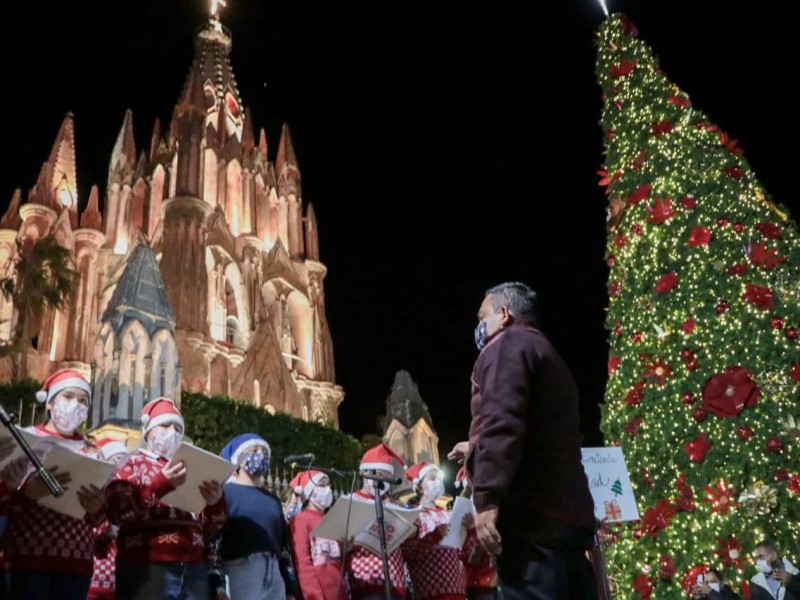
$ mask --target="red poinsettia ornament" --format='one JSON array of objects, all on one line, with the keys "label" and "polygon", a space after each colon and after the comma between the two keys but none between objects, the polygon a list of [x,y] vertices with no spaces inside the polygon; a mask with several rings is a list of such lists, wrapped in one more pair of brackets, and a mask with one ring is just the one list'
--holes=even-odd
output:
[{"label": "red poinsettia ornament", "polygon": [[671,205],[671,199],[666,196],[663,200],[658,197],[654,197],[652,206],[645,207],[649,215],[648,221],[655,224],[662,224],[675,215],[675,211]]},{"label": "red poinsettia ornament", "polygon": [[687,246],[693,247],[700,246],[706,246],[710,243],[712,236],[710,228],[703,226],[697,226],[693,228],[687,241]]},{"label": "red poinsettia ornament", "polygon": [[653,585],[648,575],[646,574],[640,574],[635,578],[632,586],[634,591],[640,596],[641,600],[650,600],[653,589]]},{"label": "red poinsettia ornament", "polygon": [[662,554],[659,559],[659,578],[663,581],[667,581],[671,579],[674,575],[676,571],[674,561],[671,556],[666,554]]},{"label": "red poinsettia ornament", "polygon": [[655,285],[655,292],[660,294],[665,293],[670,291],[676,287],[678,283],[678,275],[674,272],[670,272],[665,274],[659,278]]},{"label": "red poinsettia ornament", "polygon": [[712,513],[718,513],[723,516],[727,515],[728,510],[733,508],[737,503],[735,497],[735,492],[731,484],[720,480],[713,486],[704,486],[704,490],[708,496],[702,499],[703,502],[710,505],[710,509]]},{"label": "red poinsettia ornament", "polygon": [[705,409],[721,418],[728,418],[738,415],[746,408],[750,408],[756,404],[759,396],[759,388],[753,380],[752,375],[748,370],[740,366],[726,368],[724,372],[715,375],[706,381],[702,392]]},{"label": "red poinsettia ornament", "polygon": [[761,240],[758,244],[754,245],[751,241],[747,248],[747,255],[752,263],[760,267],[767,269],[771,269],[785,260],[785,257],[782,257],[777,254],[778,248],[772,248],[766,249],[766,240]]},{"label": "red poinsettia ornament", "polygon": [[665,379],[672,377],[671,366],[665,362],[662,357],[658,357],[657,359],[647,358],[641,362],[644,369],[642,377],[646,379],[654,379],[659,386],[663,386]]},{"label": "red poinsettia ornament", "polygon": [[738,569],[742,569],[744,565],[744,557],[742,553],[742,545],[731,533],[727,538],[717,537],[718,549],[713,552],[720,557],[723,567],[735,567]]},{"label": "red poinsettia ornament", "polygon": [[684,444],[684,450],[690,460],[700,463],[704,462],[706,455],[712,446],[705,434],[701,433],[694,440]]},{"label": "red poinsettia ornament", "polygon": [[645,199],[649,196],[652,188],[651,184],[646,183],[637,187],[628,197],[628,204],[632,206]]},{"label": "red poinsettia ornament", "polygon": [[773,307],[773,291],[768,287],[760,286],[752,284],[746,284],[745,291],[741,298],[746,302],[753,304],[761,310],[767,310]]},{"label": "red poinsettia ornament", "polygon": [[655,539],[659,532],[669,527],[672,517],[676,514],[676,510],[669,500],[665,499],[660,499],[655,506],[647,509],[641,521],[641,529],[643,533],[649,534],[651,538]]}]

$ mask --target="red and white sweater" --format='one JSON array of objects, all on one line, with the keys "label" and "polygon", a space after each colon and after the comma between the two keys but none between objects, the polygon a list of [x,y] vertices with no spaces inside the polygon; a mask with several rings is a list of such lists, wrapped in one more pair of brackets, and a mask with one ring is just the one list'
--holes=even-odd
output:
[{"label": "red and white sweater", "polygon": [[448,599],[462,598],[466,597],[466,575],[462,560],[462,549],[440,545],[442,536],[438,529],[439,526],[450,522],[450,513],[442,508],[425,508],[420,514],[416,523],[418,530],[417,536],[409,539],[401,546],[411,577],[415,600]]},{"label": "red and white sweater", "polygon": [[227,508],[224,497],[215,505],[206,507],[197,515],[173,507],[160,501],[163,496],[174,489],[162,471],[168,461],[145,450],[141,449],[122,460],[106,488],[109,521],[120,527],[117,539],[117,564],[145,564],[153,562],[176,562],[205,563],[206,559],[204,534],[215,533],[227,520]]},{"label": "red and white sweater", "polygon": [[[92,528],[103,521],[105,514],[87,515],[82,519],[73,518],[48,509],[27,498],[20,487],[8,500],[8,524],[4,535],[6,564],[9,571],[49,571],[79,574],[91,574],[93,569],[93,543]],[[59,438],[62,445],[77,453],[98,457],[98,449],[80,435],[64,436],[46,429],[42,425],[25,429],[41,437]]]},{"label": "red and white sweater", "polygon": [[[382,558],[361,546],[355,545],[348,553],[346,557],[346,569],[349,578],[352,600],[358,600],[372,594],[383,594],[385,590]],[[404,598],[407,594],[406,585],[406,566],[401,549],[397,547],[388,557],[389,573],[393,595]],[[363,499],[374,501],[374,496],[358,491],[353,495]],[[383,499],[384,505],[391,504],[389,500]]]},{"label": "red and white sweater", "polygon": [[311,532],[325,516],[322,512],[307,508],[295,516],[289,523],[296,568],[301,589],[304,600],[345,600],[347,596],[345,580],[341,573],[342,562],[340,545],[336,541],[311,536]]},{"label": "red and white sweater", "polygon": [[115,589],[116,539],[118,527],[106,520],[92,531],[95,537],[94,548],[94,567],[87,600],[114,600],[116,596]]}]

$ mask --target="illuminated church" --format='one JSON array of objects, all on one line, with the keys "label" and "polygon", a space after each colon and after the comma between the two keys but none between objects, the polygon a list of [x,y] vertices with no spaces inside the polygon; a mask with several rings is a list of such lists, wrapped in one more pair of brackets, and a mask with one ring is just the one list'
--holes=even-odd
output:
[{"label": "illuminated church", "polygon": [[[41,380],[63,365],[81,370],[93,379],[95,396],[94,425],[106,419],[137,419],[146,400],[159,395],[177,398],[185,390],[243,398],[264,409],[336,425],[344,391],[335,382],[332,342],[325,314],[324,280],[327,268],[320,262],[316,220],[312,205],[303,203],[300,174],[288,126],[283,126],[274,160],[269,161],[264,129],[258,135],[239,93],[230,62],[231,35],[220,23],[216,2],[212,2],[212,16],[197,35],[193,63],[167,129],[156,121],[150,141],[142,148],[134,143],[132,113],[127,111],[111,155],[102,211],[98,186],[93,187],[83,210],[79,210],[73,118],[68,113],[36,182],[25,197],[18,189],[0,223],[0,278],[12,275],[17,237],[35,241],[50,233],[73,254],[79,280],[67,310],[45,315],[34,347],[28,348],[30,376]],[[17,310],[0,295],[0,341],[8,341],[13,335]],[[8,356],[0,365],[0,375],[8,379],[15,372]]]}]

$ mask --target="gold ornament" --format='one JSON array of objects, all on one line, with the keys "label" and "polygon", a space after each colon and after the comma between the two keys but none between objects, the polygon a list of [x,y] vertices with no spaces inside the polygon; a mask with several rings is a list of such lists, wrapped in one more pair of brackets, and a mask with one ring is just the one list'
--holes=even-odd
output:
[{"label": "gold ornament", "polygon": [[726,269],[726,265],[724,261],[720,260],[716,260],[718,261],[714,261],[713,265],[714,269],[720,272],[724,271]]},{"label": "gold ornament", "polygon": [[777,498],[777,490],[765,484],[761,481],[757,481],[739,496],[738,501],[745,512],[751,516],[762,515],[766,515],[776,508],[778,503]]},{"label": "gold ornament", "polygon": [[757,190],[755,193],[756,198],[762,202],[784,222],[788,221],[788,214],[780,209],[772,200],[766,197],[762,190]]}]

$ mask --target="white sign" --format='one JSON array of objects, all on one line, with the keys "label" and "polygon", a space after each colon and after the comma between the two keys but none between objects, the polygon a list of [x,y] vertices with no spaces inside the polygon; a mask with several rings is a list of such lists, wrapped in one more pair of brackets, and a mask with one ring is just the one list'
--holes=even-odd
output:
[{"label": "white sign", "polygon": [[596,519],[608,522],[617,522],[639,520],[639,514],[621,447],[582,448],[582,462],[589,484],[594,503]]}]

